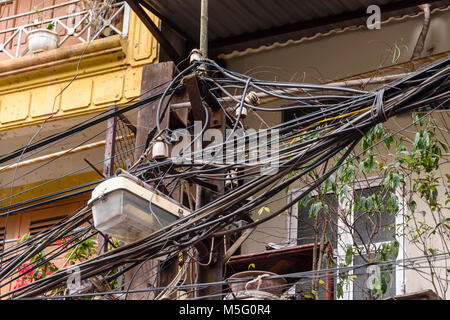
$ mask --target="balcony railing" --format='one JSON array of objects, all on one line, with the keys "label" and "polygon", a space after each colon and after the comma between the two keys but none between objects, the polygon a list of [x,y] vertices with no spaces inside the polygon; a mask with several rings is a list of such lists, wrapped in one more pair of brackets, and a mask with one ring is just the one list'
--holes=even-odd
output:
[{"label": "balcony railing", "polygon": [[[110,1],[110,5],[104,5],[109,1],[88,1],[84,0],[60,1],[40,1],[48,6],[36,9],[30,0],[23,0],[9,1],[0,1],[0,61],[17,58],[30,54],[26,40],[29,32],[42,26],[54,25],[52,30],[59,34],[58,47],[88,42],[96,39],[119,34],[124,37],[128,34],[128,25],[130,9],[125,1]],[[88,7],[89,4],[94,5],[99,2],[104,6]]]}]

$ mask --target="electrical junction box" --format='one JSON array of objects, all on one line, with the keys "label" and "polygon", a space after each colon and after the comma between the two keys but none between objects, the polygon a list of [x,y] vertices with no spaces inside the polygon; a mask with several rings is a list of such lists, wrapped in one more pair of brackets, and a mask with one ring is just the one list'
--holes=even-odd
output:
[{"label": "electrical junction box", "polygon": [[88,202],[88,205],[92,206],[94,225],[96,229],[106,234],[128,243],[141,239],[162,228],[174,222],[179,218],[190,214],[190,211],[182,206],[172,199],[154,190],[143,182],[139,183],[125,176],[119,176],[107,180],[99,184],[92,192],[91,198]]}]

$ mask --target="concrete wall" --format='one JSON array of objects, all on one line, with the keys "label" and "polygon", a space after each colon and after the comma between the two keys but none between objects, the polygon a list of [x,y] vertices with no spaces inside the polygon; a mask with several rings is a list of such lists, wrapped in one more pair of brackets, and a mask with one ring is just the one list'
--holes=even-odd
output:
[{"label": "concrete wall", "polygon": [[[369,30],[365,28],[357,31],[350,31],[296,44],[289,45],[242,56],[229,57],[225,59],[228,69],[262,79],[310,82],[326,82],[338,79],[342,79],[376,69],[409,61],[418,37],[422,28],[423,16],[398,22],[383,24],[379,30]],[[445,52],[450,50],[450,10],[433,14],[422,57]]]},{"label": "concrete wall", "polygon": [[[423,16],[387,24],[383,24],[380,30],[368,30],[364,28],[357,31],[350,31],[335,35],[295,44],[275,47],[271,49],[242,55],[234,53],[225,57],[227,68],[233,71],[246,74],[260,79],[320,83],[346,78],[378,69],[404,63],[410,60],[416,41],[422,28]],[[262,225],[257,229],[242,246],[242,253],[246,253],[265,250],[267,243],[272,242],[279,244],[283,243],[287,237],[287,212]],[[450,51],[450,11],[432,13],[432,19],[430,28],[421,57],[442,53]],[[406,293],[429,288],[433,289],[430,282],[420,277],[418,273],[411,271],[406,271]],[[385,126],[393,130],[411,122],[411,115],[403,115],[387,122]],[[279,199],[268,206],[273,213],[285,202],[286,193],[281,193],[273,198]],[[270,124],[276,123],[282,119],[280,113],[259,113]],[[408,242],[404,256],[409,257],[423,255],[418,248]],[[246,121],[246,125],[257,130],[262,127],[261,121],[250,115]],[[429,239],[432,244],[439,248],[441,239]],[[448,118],[448,111],[442,111],[444,126]],[[261,218],[270,213],[264,212],[259,216],[255,211],[253,219]],[[414,137],[413,128],[405,134]],[[406,73],[412,70],[401,70]],[[448,170],[448,166],[442,170]]]}]

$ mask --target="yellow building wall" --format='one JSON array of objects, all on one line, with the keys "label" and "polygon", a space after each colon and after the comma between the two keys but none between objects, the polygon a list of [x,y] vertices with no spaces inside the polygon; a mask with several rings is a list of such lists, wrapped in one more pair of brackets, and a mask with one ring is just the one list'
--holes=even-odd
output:
[{"label": "yellow building wall", "polygon": [[[67,176],[57,180],[51,179],[45,179],[44,176],[42,181],[37,182],[24,185],[20,185],[14,186],[12,191],[10,187],[6,188],[0,189],[0,207],[5,207],[11,204],[15,204],[41,196],[78,186],[90,182],[96,181],[102,178],[95,172],[91,171]],[[73,192],[81,191],[83,189],[72,191]],[[14,198],[10,198],[12,194]]]},{"label": "yellow building wall", "polygon": [[[130,100],[139,96],[140,92],[143,66],[158,62],[158,43],[136,15],[130,10],[128,37],[124,38],[118,35],[94,40],[88,44],[82,43],[49,51],[29,55],[19,58],[0,62],[0,138],[2,132],[38,125],[47,120],[49,125],[53,121],[98,113],[113,105],[126,105]],[[100,179],[95,171],[81,174],[68,176],[62,179],[32,190],[14,198],[11,203],[17,203],[88,182]],[[40,182],[12,186],[14,195],[46,182],[48,177],[43,176]],[[7,198],[11,195],[11,188],[0,189],[0,200]],[[0,201],[0,208],[9,205],[10,201]],[[103,154],[103,147],[94,152]],[[153,16],[153,20],[158,26],[159,20]],[[1,155],[11,150],[0,150]],[[0,173],[0,181],[6,177]]]},{"label": "yellow building wall", "polygon": [[[54,120],[83,115],[101,111],[114,104],[123,104],[139,95],[143,65],[157,62],[158,44],[154,38],[134,13],[130,11],[129,28],[129,36],[123,40],[119,35],[95,40],[88,44],[83,43],[6,61],[0,62],[0,132],[39,123],[50,116]],[[157,18],[153,20],[158,23]]]}]

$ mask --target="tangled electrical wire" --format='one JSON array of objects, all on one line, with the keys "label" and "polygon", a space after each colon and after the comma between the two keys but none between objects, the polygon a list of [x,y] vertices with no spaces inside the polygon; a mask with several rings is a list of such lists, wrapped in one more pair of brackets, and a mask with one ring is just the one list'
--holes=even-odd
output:
[{"label": "tangled electrical wire", "polygon": [[[334,86],[257,80],[225,69],[211,60],[197,61],[181,72],[157,94],[150,95],[131,105],[27,146],[26,152],[32,151],[126,111],[157,101],[156,126],[149,131],[143,155],[129,168],[129,173],[152,185],[156,189],[169,191],[169,195],[185,181],[210,185],[220,180],[224,191],[216,191],[210,202],[192,209],[192,213],[138,241],[119,247],[76,265],[82,280],[98,277],[105,282],[111,281],[149,260],[163,256],[167,261],[205,239],[232,234],[268,221],[292,206],[320,185],[348,160],[349,155],[360,140],[371,128],[397,115],[427,106],[432,110],[449,104],[450,57],[446,57],[404,78],[369,91]],[[65,248],[53,249],[47,256],[47,262],[75,247],[87,238],[94,236],[90,208],[85,206],[73,215],[50,229],[42,232],[4,251],[1,257],[0,282],[2,287],[17,279],[16,271],[31,257],[49,247],[56,241],[68,235],[74,235]],[[184,77],[195,73],[202,93],[202,105],[206,120],[201,129],[179,154],[160,160],[149,160],[149,155],[157,138],[162,138],[168,143],[176,140],[177,131],[163,128],[162,120],[171,111],[173,97],[186,86]],[[323,175],[275,211],[256,221],[249,219],[249,213],[262,206],[310,171],[323,166]],[[68,268],[1,295],[0,298],[20,299],[41,296],[50,291],[65,286],[72,275]],[[264,128],[263,132],[272,133],[269,140],[255,140],[256,133],[248,130],[243,120],[248,109],[258,116],[258,112],[278,114],[285,111],[294,111],[294,118]],[[191,149],[209,127],[211,102],[223,114],[227,129],[223,141],[199,150]],[[220,152],[230,143],[243,143],[253,141],[247,149],[235,148],[233,152]],[[269,152],[276,151],[276,158],[264,158],[258,155],[258,149],[267,147]],[[25,151],[20,149],[0,157],[0,163],[13,159]],[[261,174],[276,159],[276,168],[268,174]],[[209,149],[211,155],[197,162],[198,155]],[[246,220],[244,225],[236,227],[234,222]],[[264,105],[268,101],[272,106]]]}]

